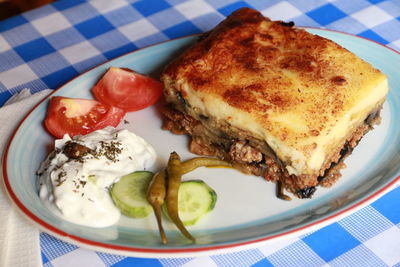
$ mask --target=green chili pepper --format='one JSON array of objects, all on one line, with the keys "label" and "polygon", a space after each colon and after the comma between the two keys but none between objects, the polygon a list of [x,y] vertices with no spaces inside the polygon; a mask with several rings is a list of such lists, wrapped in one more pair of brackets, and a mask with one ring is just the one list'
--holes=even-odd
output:
[{"label": "green chili pepper", "polygon": [[159,230],[161,238],[163,244],[167,244],[167,240],[165,232],[162,225],[161,216],[161,207],[164,202],[166,194],[166,171],[164,170],[159,172],[154,175],[148,189],[147,194],[147,199],[153,208],[156,217]]},{"label": "green chili pepper", "polygon": [[190,172],[199,167],[232,167],[232,165],[226,161],[215,158],[201,157],[196,157],[181,163],[181,167],[180,167],[182,175],[187,173]]},{"label": "green chili pepper", "polygon": [[168,178],[167,185],[167,192],[166,201],[168,214],[170,218],[181,232],[184,236],[193,241],[195,241],[195,239],[187,230],[183,224],[179,217],[178,208],[178,195],[179,189],[181,182],[181,174],[182,176],[181,167],[181,163],[179,155],[175,152],[171,152],[167,168],[167,174]]}]

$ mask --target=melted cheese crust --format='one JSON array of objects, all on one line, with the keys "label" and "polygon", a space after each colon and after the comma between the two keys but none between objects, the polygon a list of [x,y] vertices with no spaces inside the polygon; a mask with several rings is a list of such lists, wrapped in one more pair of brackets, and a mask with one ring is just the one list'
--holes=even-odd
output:
[{"label": "melted cheese crust", "polygon": [[168,66],[162,75],[166,90],[165,94],[167,101],[174,102],[178,90],[190,108],[190,115],[198,115],[211,116],[217,120],[226,121],[235,127],[251,132],[257,138],[265,140],[284,164],[291,175],[317,175],[324,163],[345,140],[365,119],[369,113],[379,108],[385,100],[388,90],[387,77],[372,66],[332,41],[309,33],[301,29],[291,27],[281,21],[271,21],[253,9],[243,8],[232,14],[205,37]]}]

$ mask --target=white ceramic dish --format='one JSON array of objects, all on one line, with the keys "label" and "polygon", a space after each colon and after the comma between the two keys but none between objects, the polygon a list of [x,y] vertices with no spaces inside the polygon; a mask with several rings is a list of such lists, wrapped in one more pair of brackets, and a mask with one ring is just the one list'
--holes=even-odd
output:
[{"label": "white ceramic dish", "polygon": [[[226,169],[199,169],[185,176],[185,179],[201,178],[211,185],[218,193],[218,200],[215,210],[195,226],[188,228],[198,241],[195,245],[187,242],[171,224],[165,223],[170,243],[166,246],[161,245],[154,216],[152,215],[144,219],[134,219],[122,218],[118,224],[102,229],[86,227],[69,223],[50,211],[43,205],[38,196],[35,173],[40,163],[48,153],[53,140],[42,126],[48,99],[39,104],[24,120],[15,132],[7,148],[3,164],[5,183],[11,198],[23,213],[43,230],[68,242],[101,251],[131,256],[148,257],[178,257],[220,253],[261,245],[274,240],[294,236],[328,224],[366,205],[392,188],[399,181],[400,152],[400,128],[392,119],[400,116],[400,55],[386,47],[362,38],[337,32],[317,29],[306,29],[311,32],[333,40],[355,53],[388,75],[391,89],[382,113],[383,119],[381,125],[367,135],[346,162],[349,167],[343,171],[343,176],[335,186],[329,189],[319,188],[311,200],[294,199],[289,202],[275,198],[275,185],[260,178],[244,175],[234,170]],[[192,36],[167,42],[136,51],[101,65],[77,77],[52,94],[72,97],[91,98],[90,89],[104,71],[110,66],[128,67],[140,72],[156,75],[165,64],[197,38]],[[161,119],[156,105],[138,112],[130,113],[125,117],[129,124],[122,124],[119,128],[127,128],[142,136],[156,148],[159,158],[155,170],[164,166],[171,151],[177,151],[183,159],[195,156],[188,152],[186,137],[174,135],[161,129]]]}]

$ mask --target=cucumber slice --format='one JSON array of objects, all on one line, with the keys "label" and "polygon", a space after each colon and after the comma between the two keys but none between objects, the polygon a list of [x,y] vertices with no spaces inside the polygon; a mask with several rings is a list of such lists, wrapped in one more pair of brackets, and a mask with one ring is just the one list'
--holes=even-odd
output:
[{"label": "cucumber slice", "polygon": [[144,171],[137,171],[122,177],[120,179],[118,182],[113,184],[110,191],[111,196],[115,204],[120,210],[123,214],[129,217],[138,218],[142,218],[148,216],[152,211],[152,207],[148,202],[146,198],[146,194],[148,186],[154,174],[152,172]]},{"label": "cucumber slice", "polygon": [[[217,193],[202,180],[191,180],[182,182],[179,189],[178,198],[178,208],[179,216],[184,225],[187,226],[193,225],[199,221],[202,217],[214,209],[217,199]],[[168,216],[166,205],[163,205],[162,209],[163,209],[164,214]]]}]

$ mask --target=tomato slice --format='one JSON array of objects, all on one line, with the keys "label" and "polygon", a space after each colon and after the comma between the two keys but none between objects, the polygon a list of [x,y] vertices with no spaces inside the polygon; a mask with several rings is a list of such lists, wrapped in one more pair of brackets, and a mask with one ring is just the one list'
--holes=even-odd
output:
[{"label": "tomato slice", "polygon": [[96,99],[101,102],[109,105],[118,107],[127,111],[134,111],[143,109],[155,103],[161,95],[163,90],[163,84],[152,78],[124,68],[110,67],[108,70],[92,89],[92,91]]},{"label": "tomato slice", "polygon": [[72,98],[63,97],[59,96],[51,97],[47,112],[47,113],[44,123],[48,131],[57,138],[62,138],[67,133],[72,137],[79,134],[83,135],[99,129],[101,129],[107,126],[111,126],[115,127],[119,124],[126,113],[125,111],[118,108],[107,105],[95,100]]}]

